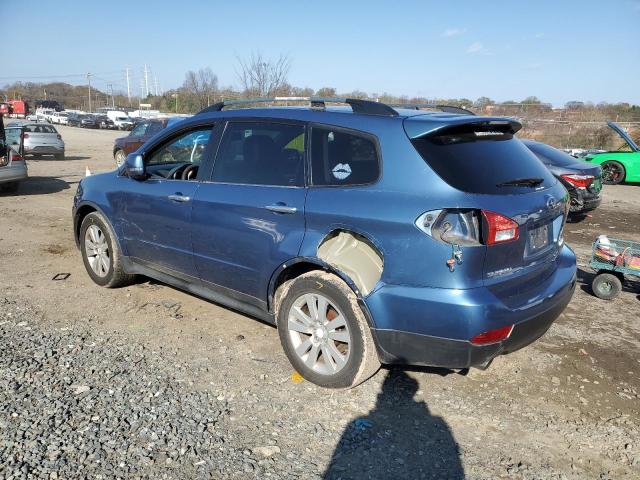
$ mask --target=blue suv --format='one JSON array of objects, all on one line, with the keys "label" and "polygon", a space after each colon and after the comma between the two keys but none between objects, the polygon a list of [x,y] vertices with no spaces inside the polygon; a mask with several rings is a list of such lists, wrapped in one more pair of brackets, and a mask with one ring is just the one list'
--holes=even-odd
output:
[{"label": "blue suv", "polygon": [[88,274],[99,286],[116,287],[132,281],[135,275],[148,276],[276,325],[284,351],[295,369],[309,381],[330,388],[352,387],[374,375],[381,363],[437,366],[450,368],[487,367],[496,356],[522,348],[543,335],[571,299],[576,283],[576,256],[563,242],[563,228],[568,210],[568,192],[514,134],[522,125],[511,119],[477,116],[453,107],[403,108],[358,99],[311,99],[302,107],[237,108],[239,102],[219,103],[158,133],[133,153],[117,171],[87,177],[80,182],[73,205],[74,233]]}]

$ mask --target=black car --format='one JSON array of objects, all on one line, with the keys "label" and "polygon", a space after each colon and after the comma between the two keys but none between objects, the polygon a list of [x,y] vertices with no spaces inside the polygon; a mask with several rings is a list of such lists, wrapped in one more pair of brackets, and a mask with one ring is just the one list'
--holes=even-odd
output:
[{"label": "black car", "polygon": [[82,128],[99,128],[99,122],[94,115],[82,115],[78,126]]},{"label": "black car", "polygon": [[602,171],[600,166],[587,163],[549,145],[531,140],[523,140],[524,144],[540,159],[560,182],[565,186],[571,197],[570,208],[570,213],[575,214],[585,213],[598,207],[601,203]]},{"label": "black car", "polygon": [[72,126],[79,127],[82,115],[75,113],[70,113],[67,118],[67,124],[68,126]]}]

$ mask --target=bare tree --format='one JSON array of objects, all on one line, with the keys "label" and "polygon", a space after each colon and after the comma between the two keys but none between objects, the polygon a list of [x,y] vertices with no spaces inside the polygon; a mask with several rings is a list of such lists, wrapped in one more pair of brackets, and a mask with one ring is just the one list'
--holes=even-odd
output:
[{"label": "bare tree", "polygon": [[287,86],[287,78],[290,70],[291,62],[290,58],[286,55],[282,54],[275,60],[264,58],[261,52],[253,52],[248,59],[237,58],[238,66],[236,72],[239,80],[246,94],[264,97],[275,96]]},{"label": "bare tree", "polygon": [[201,109],[209,105],[214,102],[214,98],[218,92],[218,78],[210,68],[201,69],[196,72],[190,70],[186,73],[184,82],[182,87],[183,93],[191,97],[193,103],[195,108]]}]

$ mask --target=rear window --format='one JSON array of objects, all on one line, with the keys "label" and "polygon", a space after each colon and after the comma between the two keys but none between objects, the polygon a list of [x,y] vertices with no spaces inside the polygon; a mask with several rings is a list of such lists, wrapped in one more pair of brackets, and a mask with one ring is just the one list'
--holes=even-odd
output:
[{"label": "rear window", "polygon": [[24,127],[24,128],[26,132],[37,133],[57,133],[56,129],[53,127],[49,125],[28,125]]},{"label": "rear window", "polygon": [[562,167],[573,165],[580,161],[568,154],[551,146],[542,143],[526,142],[525,145],[541,159],[544,163]]},{"label": "rear window", "polygon": [[344,185],[360,185],[373,183],[378,179],[380,172],[379,159],[375,141],[371,137],[339,129],[323,127],[312,127],[311,143],[312,185],[323,185],[333,186]]},{"label": "rear window", "polygon": [[413,145],[430,167],[444,180],[453,187],[464,192],[484,194],[501,194],[524,193],[532,191],[532,186],[513,185],[515,180],[533,180],[536,189],[551,187],[555,182],[554,178],[545,166],[527,147],[510,132],[491,125],[464,125],[450,128],[433,135],[412,140]]}]

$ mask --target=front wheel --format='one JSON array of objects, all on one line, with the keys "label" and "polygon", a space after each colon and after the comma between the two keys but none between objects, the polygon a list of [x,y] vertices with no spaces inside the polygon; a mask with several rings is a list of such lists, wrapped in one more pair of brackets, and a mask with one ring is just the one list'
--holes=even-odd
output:
[{"label": "front wheel", "polygon": [[606,300],[611,300],[618,296],[618,295],[622,289],[622,282],[616,275],[609,273],[599,273],[594,279],[592,283],[592,291],[598,298]]},{"label": "front wheel", "polygon": [[625,179],[626,173],[624,166],[619,162],[611,160],[603,163],[602,166],[602,176],[604,184],[609,184],[613,185],[622,183]]},{"label": "front wheel", "polygon": [[287,282],[280,287],[276,295],[276,305],[277,325],[282,346],[291,364],[304,378],[313,383],[326,388],[352,388],[374,375],[380,366],[370,329],[353,291],[338,277],[324,272],[312,271]]},{"label": "front wheel", "polygon": [[112,229],[103,215],[97,212],[91,212],[83,219],[80,230],[80,244],[83,261],[88,274],[96,284],[110,288],[122,286],[131,282],[135,276],[125,273],[123,266],[123,257]]},{"label": "front wheel", "polygon": [[117,150],[114,156],[116,164],[118,168],[125,162],[126,156],[126,155],[123,150]]}]

